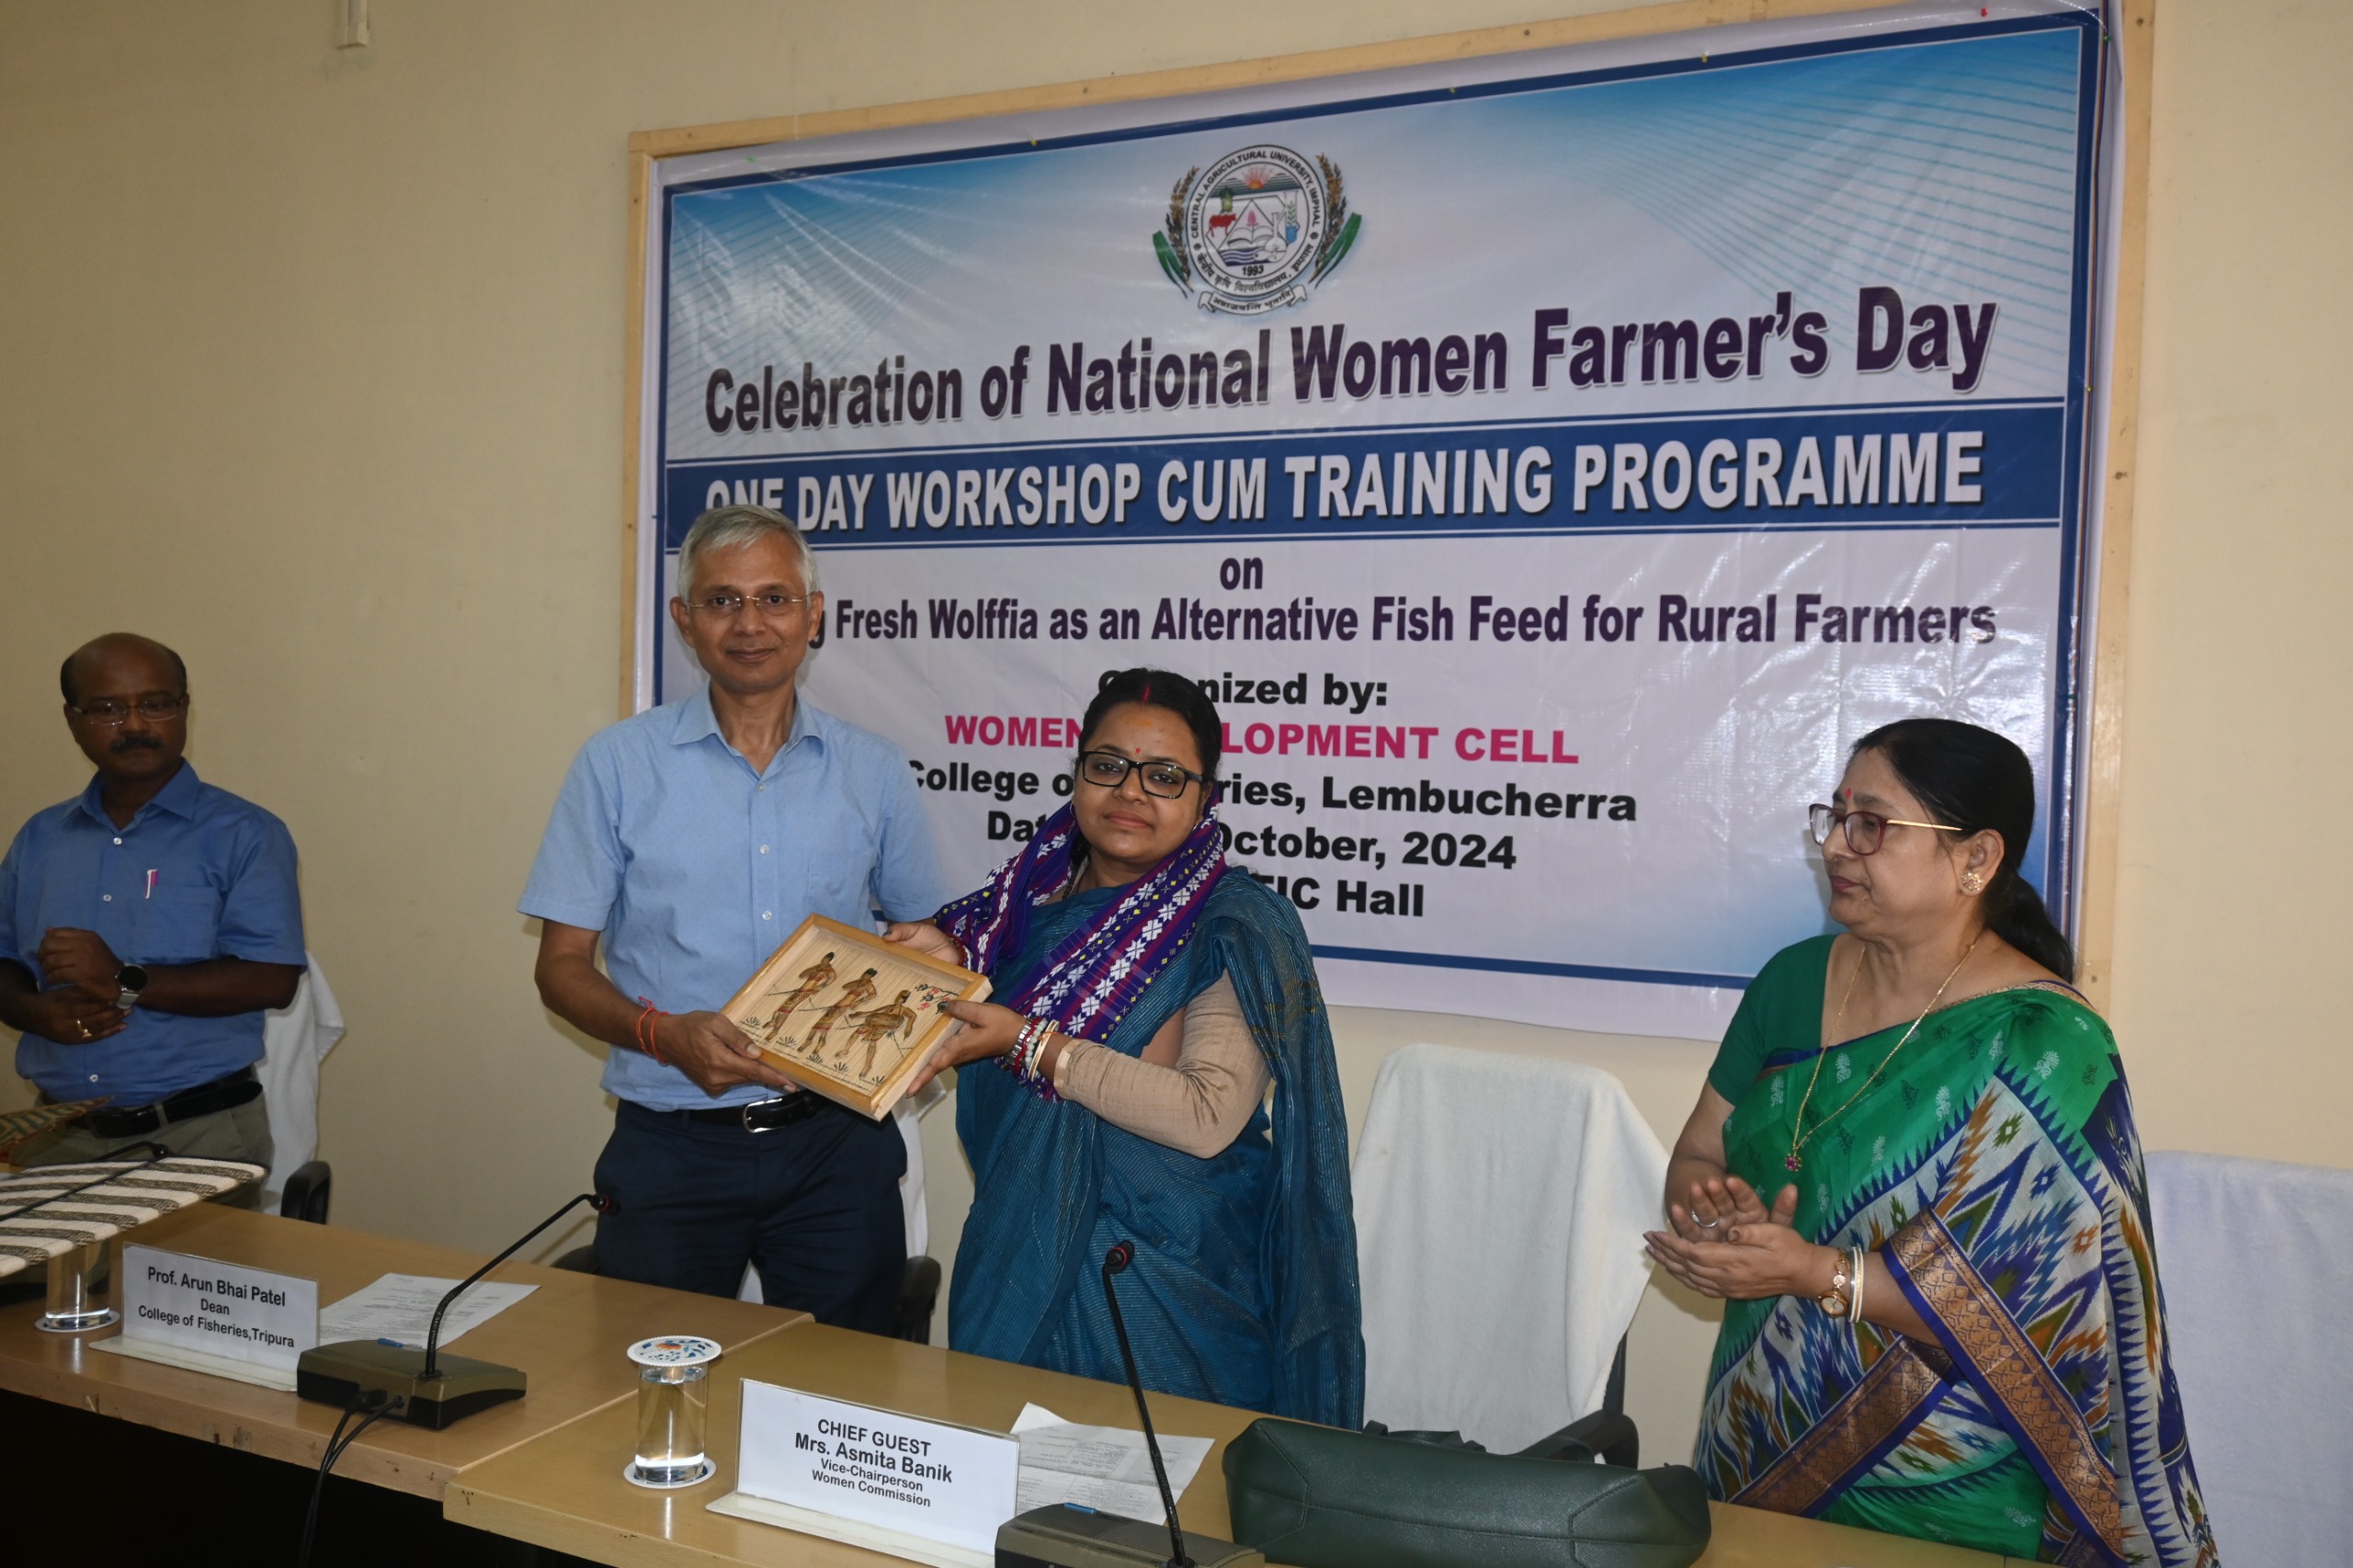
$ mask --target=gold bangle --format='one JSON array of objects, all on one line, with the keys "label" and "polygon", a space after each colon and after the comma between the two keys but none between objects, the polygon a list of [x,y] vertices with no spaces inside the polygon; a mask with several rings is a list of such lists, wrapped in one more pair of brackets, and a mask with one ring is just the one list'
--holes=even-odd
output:
[{"label": "gold bangle", "polygon": [[1815,1297],[1818,1305],[1828,1316],[1843,1319],[1849,1312],[1849,1302],[1846,1293],[1849,1285],[1850,1255],[1842,1249],[1830,1249],[1836,1253],[1830,1290]]}]

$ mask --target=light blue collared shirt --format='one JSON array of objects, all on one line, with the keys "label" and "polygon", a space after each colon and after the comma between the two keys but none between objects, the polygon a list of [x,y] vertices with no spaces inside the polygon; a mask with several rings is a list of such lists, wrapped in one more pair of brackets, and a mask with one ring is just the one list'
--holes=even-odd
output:
[{"label": "light blue collared shirt", "polygon": [[[946,900],[928,820],[904,758],[892,744],[799,700],[789,741],[761,773],[720,734],[706,689],[608,727],[586,741],[565,778],[521,902],[522,914],[602,933],[607,972],[622,993],[673,1013],[720,1008],[811,913],[871,930],[876,907],[890,920],[927,919]],[[607,1093],[657,1109],[700,1108],[771,1097],[775,1091],[749,1085],[712,1098],[679,1071],[630,1048],[613,1047],[601,1080]]]},{"label": "light blue collared shirt", "polygon": [[[77,798],[40,812],[23,826],[0,863],[0,958],[21,964],[47,985],[34,955],[51,927],[95,930],[125,964],[177,965],[227,957],[301,968],[306,961],[294,844],[285,825],[269,812],[201,780],[185,761],[176,774],[121,828],[105,812],[97,778]],[[228,1074],[263,1056],[263,1012],[204,1017],[162,1013],[135,1006],[121,1032],[92,1044],[60,1044],[28,1032],[17,1046],[17,1070],[54,1100],[108,1097],[115,1108],[135,1108]]]}]

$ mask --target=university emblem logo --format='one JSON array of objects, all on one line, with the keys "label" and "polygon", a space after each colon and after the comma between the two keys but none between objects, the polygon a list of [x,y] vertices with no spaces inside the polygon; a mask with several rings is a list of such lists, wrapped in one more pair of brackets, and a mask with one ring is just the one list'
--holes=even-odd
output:
[{"label": "university emblem logo", "polygon": [[1154,234],[1154,250],[1165,276],[1202,309],[1248,316],[1299,302],[1344,258],[1358,236],[1362,218],[1348,211],[1339,167],[1320,153],[1313,164],[1290,149],[1264,143],[1228,153],[1204,171],[1196,166],[1175,184],[1164,228]]}]

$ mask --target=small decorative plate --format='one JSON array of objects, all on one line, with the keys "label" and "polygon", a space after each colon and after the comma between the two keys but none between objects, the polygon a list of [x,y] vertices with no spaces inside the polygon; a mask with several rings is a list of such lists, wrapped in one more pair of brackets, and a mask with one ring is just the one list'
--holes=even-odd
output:
[{"label": "small decorative plate", "polygon": [[627,1353],[632,1361],[643,1366],[666,1368],[703,1365],[719,1358],[722,1348],[717,1342],[704,1337],[686,1335],[667,1335],[643,1340],[630,1346]]}]

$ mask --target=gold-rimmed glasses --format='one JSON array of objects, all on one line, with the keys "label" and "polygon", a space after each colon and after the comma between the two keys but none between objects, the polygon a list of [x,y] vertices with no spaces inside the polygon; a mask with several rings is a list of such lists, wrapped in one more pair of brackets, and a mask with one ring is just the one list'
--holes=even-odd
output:
[{"label": "gold-rimmed glasses", "polygon": [[1870,856],[1882,846],[1885,829],[1891,826],[1910,826],[1953,834],[1963,832],[1958,827],[1933,823],[1890,818],[1878,813],[1859,811],[1842,812],[1828,804],[1815,803],[1809,807],[1810,828],[1814,843],[1824,846],[1843,823],[1847,847],[1858,856]]}]

